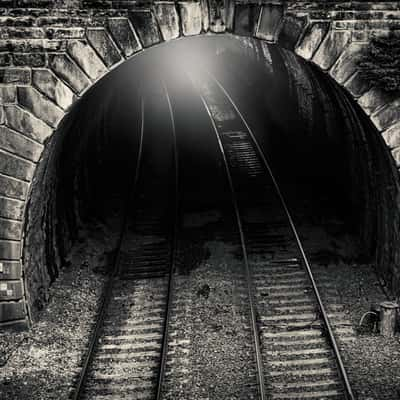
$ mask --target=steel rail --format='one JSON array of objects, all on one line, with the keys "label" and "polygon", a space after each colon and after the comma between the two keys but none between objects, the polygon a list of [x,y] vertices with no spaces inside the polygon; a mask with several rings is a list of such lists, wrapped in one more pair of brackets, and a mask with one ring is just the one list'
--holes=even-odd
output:
[{"label": "steel rail", "polygon": [[88,372],[92,362],[96,347],[97,342],[100,335],[109,302],[116,277],[119,272],[120,264],[120,255],[124,237],[126,233],[128,222],[127,216],[129,207],[135,195],[141,167],[144,131],[144,100],[142,96],[140,101],[141,113],[141,122],[139,144],[138,154],[134,178],[130,185],[128,197],[125,206],[124,218],[116,249],[116,253],[113,262],[113,269],[109,274],[109,278],[104,289],[103,290],[97,315],[95,326],[90,337],[89,344],[81,370],[78,381],[71,399],[76,400],[80,399],[83,393],[84,388]]},{"label": "steel rail", "polygon": [[291,229],[296,241],[297,247],[299,248],[303,262],[313,289],[325,327],[328,333],[328,338],[333,349],[336,360],[344,385],[346,397],[349,400],[355,400],[355,399],[343,361],[335,337],[327,312],[323,304],[321,296],[313,275],[310,264],[306,255],[292,217],[285,200],[264,153],[261,148],[252,130],[242,114],[229,94],[217,78],[208,71],[205,72],[213,79],[230,102],[246,127],[253,142],[272,180],[274,186],[289,222]]},{"label": "steel rail", "polygon": [[[207,104],[198,87],[197,87],[200,98],[209,117],[215,134],[217,139],[219,148],[222,156],[229,185],[232,197],[232,203],[240,237],[240,240],[243,257],[243,261],[245,266],[247,286],[247,292],[249,300],[251,319],[255,350],[260,399],[265,400],[267,399],[265,385],[261,351],[258,331],[256,314],[254,302],[253,286],[248,259],[247,250],[244,237],[244,233],[236,192],[234,187],[233,180],[224,148],[217,127]],[[197,86],[192,78],[189,76],[195,87]]]},{"label": "steel rail", "polygon": [[176,132],[175,120],[174,116],[173,109],[166,85],[163,81],[162,85],[167,100],[171,121],[173,140],[174,168],[174,183],[175,187],[174,196],[174,223],[172,233],[172,242],[170,258],[170,266],[168,279],[167,298],[164,321],[163,336],[160,364],[157,381],[156,400],[161,400],[163,383],[165,374],[168,349],[169,322],[171,314],[172,304],[172,299],[174,287],[174,275],[177,251],[179,220],[179,171],[178,169],[179,163]]}]

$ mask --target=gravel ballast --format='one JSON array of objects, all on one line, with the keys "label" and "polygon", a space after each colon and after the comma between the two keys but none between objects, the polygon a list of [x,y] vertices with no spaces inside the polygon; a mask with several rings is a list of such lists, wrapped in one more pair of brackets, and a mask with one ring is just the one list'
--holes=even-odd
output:
[{"label": "gravel ballast", "polygon": [[89,235],[90,239],[77,244],[71,253],[69,266],[64,268],[50,290],[50,298],[46,309],[41,312],[38,320],[29,331],[15,333],[6,331],[0,333],[0,398],[10,400],[68,399],[72,391],[87,344],[93,320],[96,314],[98,302],[106,276],[105,271],[112,259],[112,252],[115,241],[115,233],[103,226],[99,226]]},{"label": "gravel ballast", "polygon": [[[238,293],[243,294],[241,281],[241,263],[237,248],[227,241],[208,235],[200,241],[196,235],[185,238],[182,269],[176,277],[177,300],[185,305],[171,328],[178,355],[182,355],[179,379],[175,381],[173,369],[167,381],[165,398],[186,399],[248,399],[255,393],[254,383],[253,357],[248,339],[248,319],[246,306],[238,303]],[[64,269],[51,289],[50,302],[30,331],[17,333],[4,332],[0,334],[1,365],[0,370],[0,398],[13,400],[36,399],[67,399],[73,387],[86,346],[105,276],[104,272],[112,257],[110,244],[112,235],[100,229],[89,241],[78,245],[71,257],[71,265]],[[354,331],[354,340],[342,342],[343,357],[356,397],[362,400],[394,400],[399,398],[400,366],[400,334],[392,338],[383,338],[367,324],[359,328],[360,318],[371,306],[387,299],[373,266],[346,261],[347,253],[351,251],[349,237],[337,235],[332,236],[320,228],[305,224],[300,230],[318,280],[319,276],[328,277],[338,293],[336,298],[327,297],[325,301],[341,303]],[[191,222],[193,232],[211,226],[218,220],[218,215],[199,216]],[[325,259],[321,254],[330,254]]]}]

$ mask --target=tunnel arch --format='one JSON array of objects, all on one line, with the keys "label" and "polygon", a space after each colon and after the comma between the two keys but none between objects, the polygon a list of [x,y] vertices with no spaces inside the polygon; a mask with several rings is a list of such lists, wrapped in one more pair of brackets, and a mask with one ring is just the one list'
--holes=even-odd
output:
[{"label": "tunnel arch", "polygon": [[[33,200],[31,190],[40,168],[45,168],[43,151],[50,152],[53,133],[78,100],[111,71],[129,59],[158,44],[190,36],[225,33],[252,37],[274,43],[293,52],[331,76],[360,106],[381,134],[392,153],[394,162],[400,164],[398,133],[400,125],[399,114],[399,99],[383,92],[377,88],[370,88],[367,83],[362,81],[356,69],[355,59],[369,41],[359,30],[341,29],[339,25],[291,10],[279,3],[238,5],[227,2],[221,10],[210,8],[202,2],[182,3],[177,7],[175,3],[163,2],[155,5],[152,9],[145,9],[132,13],[129,18],[119,16],[106,19],[105,26],[85,27],[85,38],[68,40],[65,51],[49,54],[49,68],[33,68],[31,85],[22,84],[2,90],[4,105],[4,124],[2,128],[6,143],[2,145],[0,158],[3,173],[0,177],[8,192],[1,198],[2,234],[0,246],[3,287],[0,307],[0,321],[4,321],[4,325],[29,325],[29,294],[26,290],[27,269],[22,262],[27,209]],[[398,287],[399,276],[393,276],[392,287]]]}]

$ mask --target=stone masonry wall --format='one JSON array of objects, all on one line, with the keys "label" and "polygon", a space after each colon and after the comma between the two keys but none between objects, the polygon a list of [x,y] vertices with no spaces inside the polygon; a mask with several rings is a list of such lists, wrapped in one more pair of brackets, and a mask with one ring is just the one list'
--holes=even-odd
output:
[{"label": "stone masonry wall", "polygon": [[[349,91],[379,130],[391,150],[395,161],[400,167],[400,99],[398,95],[388,95],[362,81],[356,69],[356,59],[374,34],[387,34],[390,29],[400,29],[400,5],[398,1],[261,1],[219,0],[173,1],[50,0],[1,0],[0,5],[0,321],[2,325],[24,325],[28,324],[27,310],[37,293],[25,294],[27,277],[48,284],[44,265],[22,265],[21,261],[27,200],[29,196],[31,183],[45,146],[60,121],[74,102],[90,87],[113,67],[148,47],[183,36],[225,32],[255,37],[279,44],[316,64]],[[40,220],[39,215],[31,219]],[[396,270],[397,282],[400,277]]]}]

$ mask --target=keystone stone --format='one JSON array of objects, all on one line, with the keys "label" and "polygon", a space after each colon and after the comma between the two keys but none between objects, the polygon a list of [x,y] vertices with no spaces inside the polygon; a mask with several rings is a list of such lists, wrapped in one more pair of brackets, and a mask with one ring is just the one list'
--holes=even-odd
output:
[{"label": "keystone stone", "polygon": [[195,35],[200,33],[202,28],[202,14],[201,10],[200,3],[196,2],[179,2],[179,6],[180,14],[181,18],[182,30],[184,36],[188,36]]},{"label": "keystone stone", "polygon": [[179,37],[179,18],[175,4],[176,3],[155,3],[154,6],[155,15],[158,21],[159,26],[164,40],[167,41]]},{"label": "keystone stone", "polygon": [[34,115],[45,122],[49,125],[54,128],[56,127],[58,123],[64,115],[63,109],[61,109],[50,100],[49,100],[34,88],[32,87],[18,87],[18,98],[19,104],[28,110]]}]

